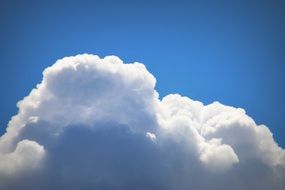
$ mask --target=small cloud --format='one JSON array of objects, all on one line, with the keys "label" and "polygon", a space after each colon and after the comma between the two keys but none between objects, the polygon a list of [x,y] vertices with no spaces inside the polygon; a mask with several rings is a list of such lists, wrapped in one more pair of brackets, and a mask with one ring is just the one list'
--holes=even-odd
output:
[{"label": "small cloud", "polygon": [[146,136],[147,138],[154,142],[156,141],[156,135],[154,133],[148,132],[147,131]]}]

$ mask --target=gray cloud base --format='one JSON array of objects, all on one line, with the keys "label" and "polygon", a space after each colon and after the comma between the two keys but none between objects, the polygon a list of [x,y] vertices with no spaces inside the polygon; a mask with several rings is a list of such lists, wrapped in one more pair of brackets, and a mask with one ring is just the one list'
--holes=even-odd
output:
[{"label": "gray cloud base", "polygon": [[61,59],[43,72],[43,80],[31,93],[17,104],[19,111],[9,122],[6,133],[0,138],[0,189],[11,190],[16,189],[39,189],[43,190],[58,189],[156,189],[170,190],[175,189],[231,189],[235,190],[264,189],[280,190],[285,188],[285,151],[275,143],[271,131],[265,126],[256,124],[253,119],[246,115],[243,109],[226,106],[217,102],[207,105],[176,94],[169,95],[160,100],[155,89],[156,80],[147,70],[144,65],[139,63],[125,64],[116,56],[109,56],[102,59],[94,55],[85,54]]}]

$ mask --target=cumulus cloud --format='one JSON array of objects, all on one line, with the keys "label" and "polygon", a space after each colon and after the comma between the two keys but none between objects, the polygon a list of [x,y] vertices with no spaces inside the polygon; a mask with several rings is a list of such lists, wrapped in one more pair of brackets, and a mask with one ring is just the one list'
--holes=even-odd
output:
[{"label": "cumulus cloud", "polygon": [[43,73],[43,79],[31,93],[17,104],[19,110],[17,115],[13,116],[8,125],[6,133],[0,137],[0,189],[10,190],[15,189],[67,189],[71,190],[84,189],[161,189],[165,190],[180,189],[220,189],[246,190],[253,189],[269,189],[280,190],[285,188],[285,151],[277,145],[270,130],[265,125],[258,125],[246,113],[243,109],[224,105],[217,102],[208,105],[177,94],[171,94],[161,99],[155,89],[156,78],[140,63],[126,64],[116,56],[108,56],[102,59],[95,55],[84,54],[60,59],[53,65],[45,69]]}]

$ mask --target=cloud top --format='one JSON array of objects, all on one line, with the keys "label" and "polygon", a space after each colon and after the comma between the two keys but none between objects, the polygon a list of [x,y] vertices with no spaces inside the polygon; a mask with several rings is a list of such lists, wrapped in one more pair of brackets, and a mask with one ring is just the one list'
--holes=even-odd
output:
[{"label": "cloud top", "polygon": [[84,54],[60,59],[53,65],[45,69],[43,73],[43,79],[31,93],[17,104],[19,110],[17,115],[13,116],[8,125],[7,131],[0,139],[0,189],[76,189],[182,189],[273,189],[280,190],[285,188],[285,151],[277,145],[270,130],[265,125],[258,125],[246,113],[243,109],[224,105],[218,102],[207,105],[177,94],[171,94],[160,100],[155,88],[156,78],[140,63],[126,64],[116,56],[108,56],[102,59],[95,55]]}]

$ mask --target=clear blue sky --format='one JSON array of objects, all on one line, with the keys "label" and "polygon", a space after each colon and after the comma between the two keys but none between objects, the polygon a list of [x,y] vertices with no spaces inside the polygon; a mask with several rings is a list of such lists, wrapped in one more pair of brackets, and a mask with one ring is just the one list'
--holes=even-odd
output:
[{"label": "clear blue sky", "polygon": [[16,102],[22,99],[41,79],[43,69],[65,56],[86,53],[97,54],[102,57],[113,54],[128,62],[140,61],[144,63],[148,69],[157,79],[157,89],[161,97],[169,93],[178,93],[206,103],[219,101],[225,104],[244,108],[249,115],[253,117],[258,124],[266,124],[271,130],[280,146],[285,147],[285,73],[285,3],[281,1],[244,1],[240,0],[210,1],[118,1],[42,1],[8,1],[2,0],[0,4],[0,109],[0,125],[2,134],[11,116],[17,112]]}]

